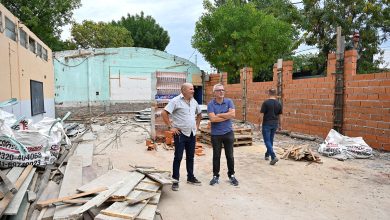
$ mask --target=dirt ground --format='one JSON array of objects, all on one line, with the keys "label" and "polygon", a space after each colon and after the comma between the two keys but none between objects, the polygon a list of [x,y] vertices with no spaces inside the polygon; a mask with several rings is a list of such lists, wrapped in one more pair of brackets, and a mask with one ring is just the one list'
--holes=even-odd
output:
[{"label": "dirt ground", "polygon": [[[254,133],[254,146],[235,147],[234,151],[236,176],[240,183],[236,188],[228,183],[226,161],[222,152],[220,185],[210,186],[209,182],[212,176],[212,148],[205,147],[205,156],[195,156],[195,176],[202,182],[202,186],[195,186],[186,183],[186,172],[185,161],[182,160],[180,186],[179,191],[174,192],[168,187],[164,187],[159,207],[161,213],[164,220],[192,220],[265,219],[390,219],[390,158],[388,153],[377,153],[373,159],[339,161],[334,159],[321,156],[323,164],[300,162],[289,160],[280,160],[275,166],[271,166],[264,158],[265,147],[258,132]],[[140,126],[129,125],[123,128],[125,132],[117,142],[108,146],[103,141],[109,139],[120,125],[107,125],[98,132],[98,139],[95,143],[95,155],[109,155],[115,168],[126,170],[131,170],[130,165],[151,166],[164,170],[172,170],[173,151],[167,151],[160,145],[156,151],[146,151],[145,138],[149,135],[142,127],[148,128],[147,123]],[[285,136],[277,135],[275,145],[281,147],[286,144],[303,142]],[[304,142],[316,146],[316,142]]]}]

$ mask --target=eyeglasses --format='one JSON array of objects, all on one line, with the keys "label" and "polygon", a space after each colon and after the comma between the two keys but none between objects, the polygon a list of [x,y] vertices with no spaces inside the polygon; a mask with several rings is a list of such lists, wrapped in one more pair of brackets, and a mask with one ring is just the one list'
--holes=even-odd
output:
[{"label": "eyeglasses", "polygon": [[213,91],[217,92],[225,92],[225,90],[223,89],[218,89]]}]

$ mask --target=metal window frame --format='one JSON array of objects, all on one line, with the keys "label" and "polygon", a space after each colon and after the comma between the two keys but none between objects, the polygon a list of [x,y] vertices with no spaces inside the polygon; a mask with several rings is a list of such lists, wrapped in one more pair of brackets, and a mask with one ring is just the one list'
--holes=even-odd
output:
[{"label": "metal window frame", "polygon": [[[21,45],[27,49],[29,48],[29,43],[28,41],[29,37],[27,33],[28,32],[26,32],[21,28],[23,27],[19,27],[19,41],[20,45]],[[25,44],[23,45],[21,40],[23,39],[22,34],[23,32],[25,36],[24,41],[25,39]]]},{"label": "metal window frame", "polygon": [[[44,93],[43,82],[38,81],[34,80],[30,80],[30,93],[31,109],[31,115],[33,116],[46,113],[45,111],[44,98]],[[42,92],[42,105],[43,109],[38,112],[35,112],[33,106],[33,99],[35,96],[33,98],[33,88],[32,84],[34,83],[38,83],[41,84]]]},{"label": "metal window frame", "polygon": [[[5,17],[5,31],[4,29],[5,33],[6,37],[7,37],[12,40],[17,41],[17,25],[10,19],[6,16]],[[7,25],[7,23],[11,23],[13,26],[13,30],[8,28]],[[9,32],[13,33],[13,36],[9,36],[8,32],[6,31],[10,31]]]}]

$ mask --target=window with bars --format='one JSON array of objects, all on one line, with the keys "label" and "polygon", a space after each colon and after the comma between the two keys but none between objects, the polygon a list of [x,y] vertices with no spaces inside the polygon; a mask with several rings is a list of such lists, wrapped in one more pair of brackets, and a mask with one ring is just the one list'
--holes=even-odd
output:
[{"label": "window with bars", "polygon": [[47,50],[44,48],[42,48],[42,57],[46,62],[48,59]]},{"label": "window with bars", "polygon": [[38,42],[37,45],[37,54],[36,52],[37,56],[42,57],[42,47]]},{"label": "window with bars", "polygon": [[23,30],[21,29],[23,28],[19,28],[19,41],[22,46],[26,48],[28,48],[28,37],[25,31]]},{"label": "window with bars", "polygon": [[29,47],[30,51],[34,53],[35,55],[36,53],[36,44],[35,40],[30,37],[29,38]]},{"label": "window with bars", "polygon": [[4,30],[3,27],[3,18],[1,10],[0,13],[0,31],[2,34]]},{"label": "window with bars", "polygon": [[15,23],[14,23],[7,17],[5,17],[5,35],[9,38],[15,41],[16,41],[16,27]]}]

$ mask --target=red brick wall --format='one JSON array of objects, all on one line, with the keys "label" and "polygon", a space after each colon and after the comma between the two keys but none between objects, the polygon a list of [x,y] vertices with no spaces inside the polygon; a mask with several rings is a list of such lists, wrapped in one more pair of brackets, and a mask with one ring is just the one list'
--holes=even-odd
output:
[{"label": "red brick wall", "polygon": [[[390,73],[383,73],[356,75],[356,51],[346,51],[344,60],[345,88],[344,125],[343,130],[345,135],[353,137],[362,136],[369,145],[374,148],[390,151]],[[334,101],[335,79],[334,75],[336,62],[335,54],[329,54],[328,58],[327,77],[303,79],[292,79],[293,64],[292,61],[283,61],[283,91],[282,95],[283,105],[282,127],[286,130],[319,136],[325,138],[330,129],[333,128],[333,107]],[[219,82],[222,75],[222,82],[225,86],[226,93],[226,97],[232,98],[236,107],[236,118],[242,120],[243,118],[242,104],[244,95],[242,89],[244,71],[247,75],[247,86],[246,99],[247,103],[246,120],[257,124],[259,120],[259,113],[262,102],[267,99],[266,90],[277,85],[277,71],[275,66],[274,71],[274,80],[270,82],[252,82],[253,76],[252,68],[248,68],[241,70],[241,84],[227,84],[227,74],[214,74],[210,75],[210,81],[206,83],[206,102],[210,101],[213,96],[212,91],[212,86]]]}]

